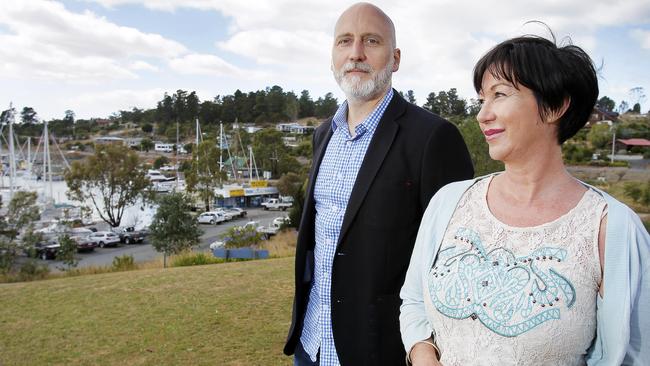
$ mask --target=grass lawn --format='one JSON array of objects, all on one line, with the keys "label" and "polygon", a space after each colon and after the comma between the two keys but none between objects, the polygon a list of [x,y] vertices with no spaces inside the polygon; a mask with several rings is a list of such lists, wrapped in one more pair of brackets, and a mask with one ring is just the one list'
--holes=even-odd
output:
[{"label": "grass lawn", "polygon": [[200,266],[142,270],[73,277],[25,283],[0,284],[0,365],[238,365],[291,365],[293,360],[281,353],[290,322],[293,288],[293,256],[276,259]]}]

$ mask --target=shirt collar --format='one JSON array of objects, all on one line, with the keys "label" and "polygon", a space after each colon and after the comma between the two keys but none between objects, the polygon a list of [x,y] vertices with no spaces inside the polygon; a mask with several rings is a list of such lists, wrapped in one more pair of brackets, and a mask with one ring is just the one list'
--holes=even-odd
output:
[{"label": "shirt collar", "polygon": [[[363,134],[369,130],[374,130],[378,124],[387,106],[392,99],[393,95],[393,89],[389,87],[389,90],[373,111],[364,119],[364,121],[355,128],[355,138]],[[331,125],[332,131],[336,131],[340,127],[349,134],[347,127],[348,123],[347,119],[348,103],[346,99],[337,110],[332,120]]]}]

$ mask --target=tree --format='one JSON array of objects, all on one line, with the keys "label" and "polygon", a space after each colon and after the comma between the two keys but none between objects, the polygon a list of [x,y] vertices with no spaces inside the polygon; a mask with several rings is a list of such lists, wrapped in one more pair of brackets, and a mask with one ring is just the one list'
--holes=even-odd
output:
[{"label": "tree", "polygon": [[[57,254],[57,259],[62,261],[64,265],[66,265],[67,269],[70,269],[77,266],[78,260],[76,256],[77,250],[77,245],[75,241],[68,234],[64,234],[59,236],[58,241],[60,246],[59,250]],[[60,269],[65,270],[66,268],[62,268]]]},{"label": "tree", "polygon": [[148,133],[154,132],[153,131],[153,125],[150,123],[145,123],[141,128],[143,132]]},{"label": "tree", "polygon": [[641,107],[639,103],[635,103],[632,109],[632,112],[635,113],[640,114],[641,112]]},{"label": "tree", "polygon": [[440,110],[437,103],[437,97],[435,92],[431,92],[427,97],[426,102],[423,106],[423,108],[428,110],[433,113],[436,114],[440,115]]},{"label": "tree", "polygon": [[73,124],[75,121],[75,115],[74,111],[70,110],[67,110],[63,113],[65,113],[63,120],[66,124],[67,123]]},{"label": "tree", "polygon": [[612,137],[612,133],[610,127],[606,124],[596,124],[591,127],[587,136],[588,140],[594,148],[599,149],[606,147],[607,143],[611,141]]},{"label": "tree", "polygon": [[258,167],[264,170],[271,171],[272,175],[276,177],[279,175],[279,164],[280,160],[285,158],[287,154],[286,152],[287,148],[284,144],[282,137],[282,133],[272,128],[268,128],[263,130],[262,130],[253,135],[254,140],[252,145]]},{"label": "tree", "polygon": [[[21,249],[29,251],[29,246],[36,244],[31,240],[34,236],[28,234],[33,232],[34,226],[34,222],[40,219],[40,215],[39,210],[36,204],[37,196],[36,192],[30,192],[20,191],[15,193],[8,206],[6,216],[0,216],[0,272],[4,274],[8,273],[13,267],[16,259]],[[23,237],[22,243],[15,242],[16,240],[22,229]],[[0,197],[0,209],[2,206],[2,201]]]},{"label": "tree", "polygon": [[413,104],[416,104],[416,98],[415,98],[413,90],[408,90],[405,97],[407,101]]},{"label": "tree", "polygon": [[320,98],[316,101],[315,106],[315,113],[316,117],[320,118],[324,118],[332,116],[338,108],[338,101],[334,98],[332,93],[327,93],[324,98]]},{"label": "tree", "polygon": [[302,118],[314,116],[314,110],[315,106],[313,101],[308,90],[303,90],[300,97],[298,101],[299,105],[299,109],[298,118]]},{"label": "tree", "polygon": [[304,188],[307,183],[307,179],[306,175],[300,175],[290,172],[285,174],[278,180],[277,187],[281,195],[293,197],[294,203],[289,214],[291,225],[293,227],[298,227],[302,213],[302,210],[304,202]]},{"label": "tree", "polygon": [[169,163],[171,161],[165,156],[160,156],[154,161],[153,166],[154,169],[158,169],[163,166]]},{"label": "tree", "polygon": [[22,111],[21,112],[21,120],[23,124],[35,123],[37,120],[36,115],[37,117],[37,114],[35,110],[31,107],[24,107]]},{"label": "tree", "polygon": [[207,140],[200,143],[196,149],[192,152],[192,167],[185,173],[186,177],[187,191],[194,193],[198,193],[199,197],[204,203],[206,212],[210,210],[210,204],[216,197],[215,191],[220,181],[226,178],[225,172],[220,171],[218,166],[219,156],[219,152],[213,141]]},{"label": "tree", "polygon": [[463,117],[467,115],[467,102],[458,96],[456,88],[452,88],[446,92],[441,90],[438,94],[431,92],[427,98],[427,102],[423,106],[423,108],[446,118],[453,116],[458,116]]},{"label": "tree", "polygon": [[462,122],[458,124],[460,132],[468,148],[475,171],[475,176],[479,176],[503,170],[503,164],[500,162],[492,159],[489,154],[489,149],[484,135],[475,119],[475,116],[470,116],[465,118]]},{"label": "tree", "polygon": [[141,150],[148,152],[153,149],[154,149],[155,145],[150,139],[146,138],[145,138],[141,140],[140,144]]},{"label": "tree", "polygon": [[162,196],[159,200],[159,206],[150,226],[150,236],[152,245],[158,252],[162,252],[164,256],[164,267],[166,267],[166,260],[168,255],[176,254],[189,249],[198,244],[201,233],[197,221],[189,213],[190,208],[188,204],[191,199],[184,194],[175,192],[168,195]]},{"label": "tree", "polygon": [[143,203],[150,198],[150,183],[140,165],[137,153],[122,145],[96,145],[95,154],[82,161],[73,162],[71,169],[65,173],[65,180],[69,188],[68,197],[82,203],[91,202],[99,214],[101,219],[113,227],[119,227],[125,208],[135,204],[141,199]]},{"label": "tree", "polygon": [[629,104],[625,101],[621,101],[617,109],[618,113],[621,114],[628,112],[629,106]]},{"label": "tree", "polygon": [[602,96],[597,102],[597,106],[598,106],[602,109],[609,112],[613,112],[615,108],[616,104],[615,101],[606,96]]}]

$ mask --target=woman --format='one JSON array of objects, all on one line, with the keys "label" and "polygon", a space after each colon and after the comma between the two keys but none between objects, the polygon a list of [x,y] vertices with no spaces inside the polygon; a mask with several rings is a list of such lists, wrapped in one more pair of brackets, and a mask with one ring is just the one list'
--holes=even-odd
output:
[{"label": "woman", "polygon": [[650,365],[650,318],[638,313],[650,310],[649,267],[650,237],[638,218],[630,209],[607,194],[572,177],[562,163],[561,144],[585,125],[598,96],[596,71],[588,55],[577,46],[557,47],[553,42],[537,37],[527,36],[504,41],[484,56],[474,68],[474,81],[482,106],[477,118],[488,144],[491,158],[504,162],[504,172],[469,181],[453,183],[440,190],[433,198],[423,218],[401,296],[403,300],[400,317],[402,337],[408,355],[407,360],[415,365],[616,365],[622,364]]}]

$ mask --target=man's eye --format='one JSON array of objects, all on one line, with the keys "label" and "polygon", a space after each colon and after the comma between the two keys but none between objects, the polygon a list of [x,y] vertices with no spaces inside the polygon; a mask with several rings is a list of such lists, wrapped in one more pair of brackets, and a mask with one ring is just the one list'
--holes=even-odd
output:
[{"label": "man's eye", "polygon": [[377,39],[373,38],[368,38],[364,41],[366,41],[366,43],[371,44],[377,44],[380,42]]},{"label": "man's eye", "polygon": [[350,40],[346,38],[344,39],[342,39],[338,40],[337,45],[343,45],[349,43]]}]

